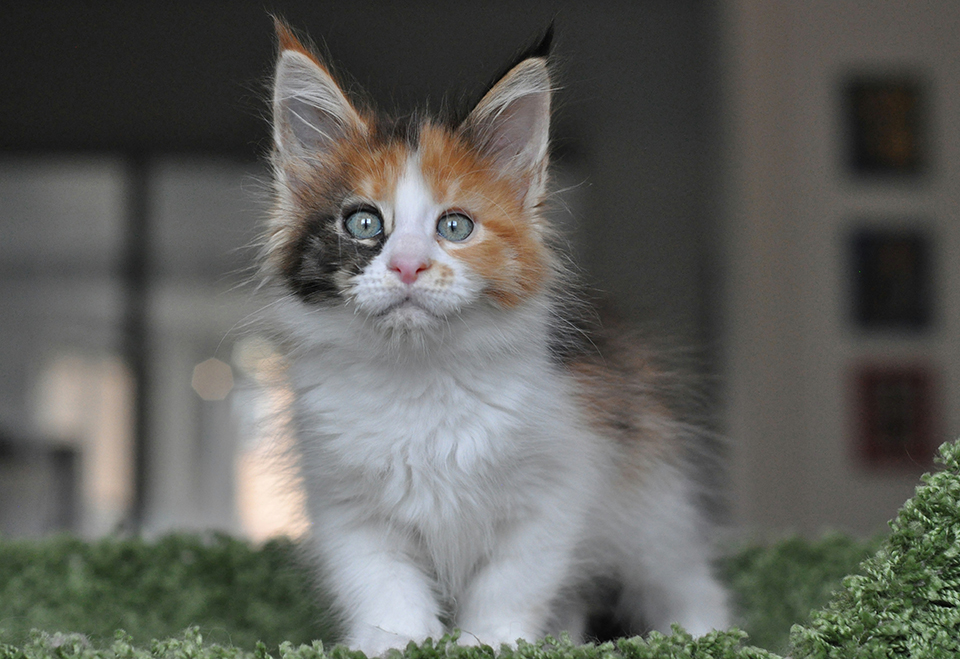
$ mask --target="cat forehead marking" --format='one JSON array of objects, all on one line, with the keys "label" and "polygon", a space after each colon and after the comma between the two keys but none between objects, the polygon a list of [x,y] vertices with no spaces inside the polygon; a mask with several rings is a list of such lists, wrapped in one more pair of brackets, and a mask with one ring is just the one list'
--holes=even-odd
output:
[{"label": "cat forehead marking", "polygon": [[441,210],[425,180],[421,170],[420,158],[415,154],[411,154],[408,158],[404,170],[396,184],[393,202],[393,227],[388,225],[388,229],[395,232],[431,230],[432,226]]}]

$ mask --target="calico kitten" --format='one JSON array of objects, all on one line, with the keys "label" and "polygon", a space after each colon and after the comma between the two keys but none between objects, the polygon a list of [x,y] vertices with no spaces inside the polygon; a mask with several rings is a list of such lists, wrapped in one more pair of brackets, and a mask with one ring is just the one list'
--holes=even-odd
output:
[{"label": "calico kitten", "polygon": [[296,423],[317,563],[343,617],[349,645],[372,655],[461,628],[460,643],[509,644],[563,631],[582,639],[601,585],[617,584],[617,602],[608,605],[626,630],[666,629],[675,621],[696,635],[728,625],[724,592],[711,575],[708,547],[683,451],[697,433],[674,417],[659,390],[661,377],[644,353],[623,342],[607,341],[608,355],[587,341],[581,351],[569,342],[569,280],[543,208],[547,193],[548,135],[552,86],[545,40],[505,74],[463,120],[450,124],[424,117],[386,119],[351,101],[319,58],[278,22],[279,50],[273,97],[275,204],[265,248],[264,276],[279,294],[273,308],[291,347],[291,377],[296,393]]}]

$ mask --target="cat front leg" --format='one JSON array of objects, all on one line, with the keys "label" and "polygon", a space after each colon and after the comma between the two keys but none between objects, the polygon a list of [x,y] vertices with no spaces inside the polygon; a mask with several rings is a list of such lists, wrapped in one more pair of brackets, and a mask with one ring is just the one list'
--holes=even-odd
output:
[{"label": "cat front leg", "polygon": [[695,636],[701,636],[714,629],[725,630],[730,624],[726,593],[712,573],[710,548],[703,533],[704,522],[692,499],[689,482],[681,474],[662,467],[640,490],[620,492],[621,496],[636,496],[631,506],[626,500],[620,510],[632,511],[631,515],[611,520],[610,532],[621,546],[622,561],[619,567],[622,589],[617,615],[635,634],[648,627],[669,634],[673,623],[679,624]]},{"label": "cat front leg", "polygon": [[440,608],[431,582],[412,559],[412,549],[405,538],[386,524],[367,523],[355,525],[332,523],[328,514],[326,524],[321,519],[317,527],[318,534],[323,534],[317,540],[324,559],[325,579],[341,610],[346,624],[345,642],[350,648],[359,650],[371,657],[379,656],[391,648],[404,649],[410,641],[421,643],[427,638],[438,638],[445,632],[439,618]]},{"label": "cat front leg", "polygon": [[501,543],[495,554],[470,583],[457,615],[457,624],[462,633],[460,640],[461,645],[486,644],[498,650],[503,643],[514,647],[518,639],[534,641],[544,635],[553,619],[553,608],[570,572],[575,541],[572,527],[564,530],[564,519],[538,519],[520,522]]}]

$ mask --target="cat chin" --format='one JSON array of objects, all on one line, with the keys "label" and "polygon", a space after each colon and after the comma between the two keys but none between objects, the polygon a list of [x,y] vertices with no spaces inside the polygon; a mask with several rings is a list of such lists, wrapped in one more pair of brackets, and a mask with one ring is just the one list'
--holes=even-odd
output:
[{"label": "cat chin", "polygon": [[375,318],[376,326],[383,331],[391,334],[398,333],[413,333],[427,331],[437,328],[444,322],[443,318],[432,313],[421,306],[410,301],[406,301],[390,308],[384,312],[377,314]]}]

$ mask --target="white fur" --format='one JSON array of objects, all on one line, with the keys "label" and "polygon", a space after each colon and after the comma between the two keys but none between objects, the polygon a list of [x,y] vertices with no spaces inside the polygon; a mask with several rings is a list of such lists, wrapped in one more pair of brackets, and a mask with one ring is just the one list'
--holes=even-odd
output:
[{"label": "white fur", "polygon": [[[550,604],[570,578],[578,538],[585,535],[586,503],[596,500],[602,459],[599,445],[583,442],[584,430],[570,409],[568,384],[554,373],[543,344],[530,341],[522,324],[497,336],[504,343],[499,351],[478,350],[472,338],[491,311],[473,313],[463,328],[451,328],[445,350],[436,345],[399,355],[361,319],[346,310],[336,310],[352,345],[339,344],[307,350],[297,362],[296,382],[301,394],[300,422],[317,542],[331,581],[348,616],[349,644],[372,654],[443,632],[438,617],[442,606],[457,602],[456,623],[468,634],[494,646],[544,634],[550,620]],[[473,347],[457,351],[456,343]]]},{"label": "white fur", "polygon": [[[587,609],[582,594],[597,578],[612,578],[624,585],[619,607],[623,620],[636,624],[642,619],[665,631],[676,621],[697,635],[728,624],[723,592],[710,575],[709,556],[686,477],[674,462],[647,459],[639,475],[625,476],[630,450],[592,425],[577,393],[578,382],[551,358],[547,342],[553,320],[551,284],[513,308],[500,308],[483,296],[484,280],[456,257],[456,251],[485,235],[481,220],[464,244],[445,243],[436,234],[436,222],[446,210],[432,196],[413,155],[390,199],[362,199],[382,212],[387,238],[382,250],[361,273],[339,283],[346,292],[343,306],[311,306],[289,295],[272,306],[292,343],[290,376],[297,392],[296,423],[317,559],[344,618],[348,644],[372,656],[441,634],[451,625],[462,629],[461,643],[509,644],[567,630],[577,639],[585,628]],[[527,208],[539,203],[545,182],[550,85],[544,60],[522,62],[492,89],[467,120],[503,167],[528,180]],[[286,190],[286,151],[321,150],[331,135],[360,120],[328,74],[299,53],[282,54],[276,91],[278,159],[278,222],[283,230],[293,202]],[[408,284],[391,264],[394,258],[427,266]],[[681,425],[663,421],[661,431],[672,436],[684,432]],[[279,249],[288,236],[278,230],[267,249]],[[299,123],[298,110],[313,106],[312,119]]]},{"label": "white fur", "polygon": [[[546,292],[509,311],[497,308],[480,297],[479,279],[439,246],[432,229],[440,212],[411,164],[389,211],[395,229],[378,257],[356,278],[349,303],[336,309],[312,309],[292,299],[281,301],[281,315],[299,345],[291,373],[299,393],[297,419],[317,551],[328,582],[345,616],[349,644],[371,655],[444,633],[444,617],[463,630],[462,642],[481,642],[495,646],[566,630],[578,635],[583,629],[585,611],[573,594],[585,579],[612,573],[626,584],[621,607],[627,621],[643,616],[664,632],[676,621],[698,634],[727,625],[723,594],[709,574],[708,556],[683,474],[668,464],[654,465],[645,480],[625,482],[618,474],[623,457],[614,442],[590,428],[575,396],[573,379],[552,362],[546,342],[550,318]],[[412,287],[403,285],[384,263],[404,235],[422,241],[434,262],[447,264],[458,274],[443,285],[426,270]]]},{"label": "white fur", "polygon": [[[372,655],[443,633],[440,614],[453,613],[453,624],[464,631],[462,642],[474,640],[495,646],[566,630],[575,636],[583,630],[584,612],[576,601],[563,602],[564,593],[595,575],[617,574],[626,588],[621,604],[626,621],[641,617],[663,632],[675,621],[697,634],[728,626],[723,592],[711,577],[707,552],[683,476],[666,464],[655,467],[646,482],[618,488],[618,457],[609,440],[598,437],[580,417],[569,379],[552,365],[542,340],[545,318],[533,303],[505,327],[492,308],[476,310],[428,344],[396,354],[397,345],[349,308],[323,312],[323,318],[300,317],[300,331],[325,337],[304,347],[294,366],[294,380],[300,393],[298,422],[316,544],[326,576],[346,616],[349,645]],[[565,621],[555,620],[566,605]],[[488,336],[494,322],[500,331]]]}]

